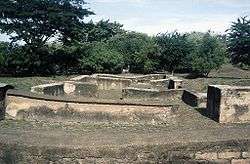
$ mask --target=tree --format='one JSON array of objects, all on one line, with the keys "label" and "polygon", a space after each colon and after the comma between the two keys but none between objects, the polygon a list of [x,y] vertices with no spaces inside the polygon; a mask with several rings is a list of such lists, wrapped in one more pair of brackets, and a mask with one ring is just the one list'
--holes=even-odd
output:
[{"label": "tree", "polygon": [[218,36],[214,36],[209,32],[207,32],[202,38],[198,39],[193,42],[194,46],[193,50],[191,52],[188,57],[188,61],[189,61],[194,74],[205,76],[207,77],[209,73],[212,69],[217,69],[225,62],[226,56],[226,47]]},{"label": "tree", "polygon": [[158,45],[160,48],[160,54],[161,54],[160,58],[161,62],[160,62],[162,67],[167,70],[172,72],[172,75],[176,69],[180,69],[185,67],[185,60],[188,54],[189,54],[192,47],[191,46],[187,39],[187,37],[185,34],[181,34],[177,32],[172,32],[174,33],[168,33],[160,34],[156,36],[156,41]]},{"label": "tree", "polygon": [[5,57],[8,51],[8,48],[9,44],[5,42],[0,42],[0,68],[4,65],[5,59],[7,57]]},{"label": "tree", "polygon": [[42,64],[46,61],[41,61],[44,57],[44,55],[50,55],[45,53],[45,52],[49,53],[48,48],[46,44],[50,39],[58,37],[64,44],[69,44],[78,35],[78,31],[83,28],[85,23],[83,21],[86,16],[93,14],[92,12],[84,8],[85,1],[81,0],[5,0],[0,1],[0,33],[6,33],[13,36],[10,38],[12,42],[23,41],[25,44],[22,49],[25,55],[26,66],[30,72],[35,73],[39,73],[43,71]]},{"label": "tree", "polygon": [[15,34],[10,39],[14,42],[19,41],[23,41],[27,44],[37,47],[44,45],[49,39],[58,35],[63,42],[67,42],[71,40],[73,32],[78,29],[83,27],[84,24],[83,19],[88,16],[94,13],[84,8],[83,7],[85,2],[81,0],[6,0],[4,1],[0,1],[0,29],[2,33],[6,33],[10,35]]},{"label": "tree", "polygon": [[111,47],[110,47],[104,42],[94,42],[92,43],[86,43],[81,46],[81,54],[82,56],[80,60],[80,64],[81,68],[83,71],[87,71],[90,73],[96,73],[94,72],[103,73],[121,73],[124,63],[123,56],[117,51]]},{"label": "tree", "polygon": [[133,32],[126,32],[128,33],[123,33],[115,36],[111,38],[108,42],[109,45],[114,48],[123,55],[124,60],[125,64],[126,67],[130,66],[130,71],[136,73],[148,73],[154,71],[158,65],[158,48],[156,44],[153,39],[145,34]]},{"label": "tree", "polygon": [[234,22],[229,30],[228,36],[228,40],[229,44],[228,43],[229,50],[231,54],[231,60],[233,64],[240,64],[241,66],[245,65],[250,66],[250,19],[249,19],[246,17],[240,17],[242,18],[238,18],[237,22]]},{"label": "tree", "polygon": [[124,33],[125,31],[121,28],[124,26],[116,22],[111,22],[108,20],[102,20],[96,23],[93,23],[93,21],[91,21],[85,25],[85,27],[83,30],[84,37],[83,35],[82,39],[83,37],[83,41],[91,42],[96,41],[106,41],[110,38],[116,35]]}]

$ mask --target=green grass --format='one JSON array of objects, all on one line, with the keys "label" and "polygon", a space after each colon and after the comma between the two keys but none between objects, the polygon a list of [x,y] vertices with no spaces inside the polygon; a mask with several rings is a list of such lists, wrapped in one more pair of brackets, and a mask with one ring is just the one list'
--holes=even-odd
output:
[{"label": "green grass", "polygon": [[68,80],[72,77],[68,76],[64,76],[46,77],[41,77],[35,76],[33,77],[0,77],[0,83],[5,83],[11,85],[13,85],[15,88],[16,89],[27,91],[30,91],[30,88],[33,86],[44,84],[56,82],[67,80]]},{"label": "green grass", "polygon": [[[226,65],[224,65],[220,70],[215,70],[210,73],[208,78],[201,78],[191,79],[183,78],[184,82],[184,88],[201,92],[206,92],[208,85],[214,85],[218,84],[223,85],[227,85],[246,86],[250,86],[250,71],[240,69],[229,64]],[[17,89],[26,91],[30,91],[30,88],[33,86],[50,83],[68,80],[75,76],[67,76],[41,77],[35,76],[33,77],[0,77],[0,83],[4,83],[12,85]],[[179,76],[183,77],[183,75],[179,74],[176,75]]]},{"label": "green grass", "polygon": [[243,70],[233,66],[229,64],[225,65],[223,65],[221,69],[217,70],[214,70],[210,73],[208,78],[204,78],[188,79],[184,78],[184,88],[190,89],[191,90],[195,90],[201,92],[206,92],[208,87],[208,85],[224,85],[243,86],[250,86],[250,71],[248,70]]}]

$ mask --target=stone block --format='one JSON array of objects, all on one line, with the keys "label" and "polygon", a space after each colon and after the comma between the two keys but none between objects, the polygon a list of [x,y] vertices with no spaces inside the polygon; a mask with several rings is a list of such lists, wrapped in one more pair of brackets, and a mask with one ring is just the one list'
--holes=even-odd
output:
[{"label": "stone block", "polygon": [[218,154],[218,158],[221,159],[233,159],[234,158],[235,159],[240,158],[241,154],[241,152],[233,152],[227,151],[229,152],[219,152]]},{"label": "stone block", "polygon": [[205,93],[198,93],[193,91],[185,90],[182,96],[182,100],[188,105],[193,106],[191,107],[206,108],[207,100],[207,94]]},{"label": "stone block", "polygon": [[183,80],[182,80],[175,78],[170,78],[168,89],[178,89],[182,88],[182,86]]},{"label": "stone block", "polygon": [[231,162],[231,164],[250,164],[250,159],[233,159]]},{"label": "stone block", "polygon": [[0,120],[3,120],[5,118],[6,104],[5,106],[6,93],[8,89],[13,89],[14,87],[9,85],[0,83]]},{"label": "stone block", "polygon": [[250,152],[242,152],[242,157],[245,158],[250,158]]},{"label": "stone block", "polygon": [[199,152],[195,154],[195,159],[200,159],[209,160],[213,160],[218,159],[217,153],[215,152],[209,152],[201,153],[203,152]]},{"label": "stone block", "polygon": [[250,121],[250,86],[246,87],[240,87],[224,85],[212,85],[208,87],[208,92],[207,113],[209,117],[221,123],[249,123]]}]

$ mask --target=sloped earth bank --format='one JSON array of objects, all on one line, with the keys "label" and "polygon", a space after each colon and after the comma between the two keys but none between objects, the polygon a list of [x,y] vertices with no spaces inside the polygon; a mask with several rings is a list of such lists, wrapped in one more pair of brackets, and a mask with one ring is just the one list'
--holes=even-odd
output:
[{"label": "sloped earth bank", "polygon": [[60,163],[157,163],[219,163],[232,163],[241,161],[245,162],[249,162],[250,146],[250,124],[220,124],[203,116],[196,110],[184,107],[176,112],[176,116],[166,123],[161,125],[139,124],[90,123],[56,122],[52,123],[39,121],[25,121],[8,119],[0,122],[0,163]]}]

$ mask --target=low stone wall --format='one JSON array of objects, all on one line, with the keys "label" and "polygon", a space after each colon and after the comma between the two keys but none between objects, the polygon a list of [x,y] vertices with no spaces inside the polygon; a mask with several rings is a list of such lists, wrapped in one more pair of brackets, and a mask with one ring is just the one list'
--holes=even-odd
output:
[{"label": "low stone wall", "polygon": [[132,80],[128,79],[120,78],[106,77],[96,76],[98,75],[92,76],[88,76],[85,75],[81,76],[71,79],[73,82],[73,80],[82,82],[86,82],[96,84],[98,86],[98,90],[122,90],[122,88],[128,87],[132,82]]},{"label": "low stone wall", "polygon": [[77,82],[73,81],[65,81],[64,84],[64,93],[66,93],[68,95],[75,95],[91,97],[98,97],[98,86],[96,84],[90,83]]},{"label": "low stone wall", "polygon": [[14,87],[9,85],[0,83],[0,121],[4,119],[5,118],[6,106],[5,101],[6,97],[6,93],[8,89],[13,89]]},{"label": "low stone wall", "polygon": [[57,83],[47,84],[35,86],[31,88],[31,92],[47,95],[54,95],[52,96],[64,95],[64,84],[62,81],[61,83]]},{"label": "low stone wall", "polygon": [[166,77],[166,75],[164,74],[155,74],[141,75],[137,76],[139,75],[128,76],[124,75],[120,75],[104,74],[95,74],[91,76],[96,77],[104,77],[113,78],[128,79],[133,81],[134,82],[149,82],[150,80],[154,80],[165,79]]},{"label": "low stone wall", "polygon": [[96,78],[96,79],[99,91],[100,90],[118,90],[122,91],[122,89],[129,86],[132,82],[132,80],[126,79],[109,78],[107,77],[100,77]]},{"label": "low stone wall", "polygon": [[188,105],[193,106],[191,107],[206,108],[207,102],[207,93],[198,93],[194,91],[185,90],[182,96],[182,100]]},{"label": "low stone wall", "polygon": [[180,89],[172,90],[167,90],[149,89],[142,89],[130,87],[123,89],[123,93],[122,97],[125,99],[134,99],[151,100],[162,100],[167,102],[168,101],[181,101],[181,100],[184,90]]},{"label": "low stone wall", "polygon": [[150,105],[143,102],[141,104],[137,103],[121,102],[112,103],[114,102],[100,102],[91,101],[87,102],[74,100],[62,100],[50,98],[44,99],[38,96],[31,96],[24,94],[17,94],[13,93],[8,95],[7,100],[7,105],[6,112],[11,116],[17,119],[34,120],[62,121],[70,121],[77,122],[75,121],[88,122],[113,122],[142,123],[153,124],[162,123],[168,120],[169,117],[173,117],[176,110],[179,107],[170,105],[168,106],[161,104],[154,104]]},{"label": "low stone wall", "polygon": [[71,95],[75,95],[91,97],[98,97],[98,88],[96,84],[84,82],[68,81],[64,81],[66,82],[47,84],[43,85],[35,86],[31,88],[31,92],[41,94],[55,96]]},{"label": "low stone wall", "polygon": [[166,89],[168,88],[170,79],[160,79],[158,80],[150,80],[150,84],[154,86],[155,87],[162,87]]},{"label": "low stone wall", "polygon": [[207,110],[209,117],[221,123],[250,123],[250,87],[239,87],[235,86],[219,85],[212,85],[208,87],[208,95]]}]

